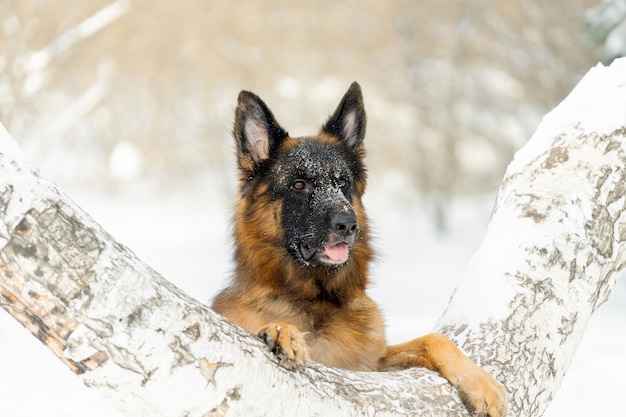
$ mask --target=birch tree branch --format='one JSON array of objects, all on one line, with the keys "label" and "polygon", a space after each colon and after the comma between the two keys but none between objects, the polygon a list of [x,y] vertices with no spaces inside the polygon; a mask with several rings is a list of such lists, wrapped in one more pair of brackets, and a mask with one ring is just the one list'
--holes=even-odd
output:
[{"label": "birch tree branch", "polygon": [[616,60],[608,69],[600,65],[590,71],[564,101],[546,116],[531,139],[516,155],[505,174],[485,238],[470,264],[462,282],[437,325],[437,330],[449,334],[479,363],[488,364],[508,389],[511,415],[540,416],[551,401],[587,328],[591,315],[608,297],[626,261],[626,59]]},{"label": "birch tree branch", "polygon": [[29,330],[90,387],[97,389],[110,399],[127,415],[176,416],[270,415],[275,416],[385,416],[408,415],[425,410],[424,415],[462,415],[466,412],[453,387],[435,374],[420,369],[399,373],[355,373],[312,364],[304,372],[291,372],[278,365],[274,355],[254,336],[233,325],[175,287],[137,259],[130,251],[117,243],[63,193],[24,163],[8,134],[2,129],[0,156],[0,305]]},{"label": "birch tree branch", "polygon": [[[437,375],[421,369],[387,373],[357,373],[328,368],[313,362],[304,372],[291,372],[277,365],[274,357],[255,337],[234,326],[170,284],[115,241],[65,195],[26,164],[5,130],[0,128],[0,305],[34,334],[86,384],[106,394],[126,415],[175,416],[273,415],[278,416],[439,416],[467,414],[453,387]],[[626,60],[619,60],[609,68],[595,67],[562,104],[546,117],[529,143],[518,153],[505,175],[487,234],[449,306],[436,327],[448,335],[507,387],[511,416],[540,416],[558,387],[594,310],[605,300],[625,263],[626,153]]]},{"label": "birch tree branch", "polygon": [[93,15],[83,21],[76,26],[70,29],[55,39],[43,48],[31,53],[24,59],[23,66],[24,70],[28,73],[32,73],[43,70],[52,62],[80,42],[94,35],[128,12],[130,8],[130,0],[116,0],[115,2],[106,6]]}]

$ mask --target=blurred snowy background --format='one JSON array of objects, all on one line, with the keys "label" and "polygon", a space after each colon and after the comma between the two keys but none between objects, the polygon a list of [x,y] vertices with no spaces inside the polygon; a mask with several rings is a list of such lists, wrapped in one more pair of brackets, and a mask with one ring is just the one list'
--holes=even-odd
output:
[{"label": "blurred snowy background", "polygon": [[[524,0],[318,1],[142,0],[1,0],[0,5],[0,121],[20,144],[31,164],[52,179],[124,245],[192,296],[207,302],[224,283],[230,268],[229,218],[235,190],[234,150],[230,133],[237,94],[242,88],[254,91],[266,101],[284,127],[297,136],[316,132],[354,79],[363,87],[368,119],[367,139],[370,186],[366,198],[379,252],[371,294],[385,311],[390,342],[398,342],[428,332],[440,315],[486,227],[498,184],[512,155],[529,138],[544,114],[562,100],[591,65],[626,54],[626,0]],[[120,416],[109,403],[87,388],[5,312],[0,312],[0,417]],[[608,302],[598,310],[570,370],[545,416],[583,416],[621,411],[626,369],[626,285],[621,281]]]}]

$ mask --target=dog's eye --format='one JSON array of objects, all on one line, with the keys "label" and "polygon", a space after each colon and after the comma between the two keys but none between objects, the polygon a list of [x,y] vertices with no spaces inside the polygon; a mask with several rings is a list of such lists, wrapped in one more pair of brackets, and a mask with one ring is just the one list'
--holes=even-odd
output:
[{"label": "dog's eye", "polygon": [[306,182],[303,180],[295,180],[292,185],[292,189],[296,190],[297,191],[302,191],[306,189]]},{"label": "dog's eye", "polygon": [[337,185],[339,188],[343,188],[347,186],[348,184],[348,180],[344,179],[340,179],[337,181]]}]

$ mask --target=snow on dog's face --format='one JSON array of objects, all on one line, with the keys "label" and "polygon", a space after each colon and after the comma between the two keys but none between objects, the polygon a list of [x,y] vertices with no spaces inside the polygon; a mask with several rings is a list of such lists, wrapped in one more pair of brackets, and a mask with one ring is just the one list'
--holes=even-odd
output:
[{"label": "snow on dog's face", "polygon": [[365,187],[365,171],[362,160],[364,153],[362,142],[365,134],[365,115],[360,87],[354,82],[335,111],[317,136],[298,138],[292,138],[278,125],[269,109],[255,94],[247,92],[241,92],[235,120],[235,137],[237,141],[242,194],[253,188],[250,184],[261,182],[270,199],[280,203],[279,215],[282,226],[280,239],[285,250],[295,259],[304,265],[317,266],[321,265],[340,266],[349,261],[353,247],[358,242],[366,221],[360,199]]},{"label": "snow on dog's face", "polygon": [[341,149],[312,138],[302,138],[290,149],[286,150],[284,155],[275,166],[273,170],[279,173],[275,189],[283,200],[282,220],[286,246],[292,255],[305,264],[341,265],[348,260],[350,249],[358,239],[359,226],[352,204],[354,176],[350,170]]}]

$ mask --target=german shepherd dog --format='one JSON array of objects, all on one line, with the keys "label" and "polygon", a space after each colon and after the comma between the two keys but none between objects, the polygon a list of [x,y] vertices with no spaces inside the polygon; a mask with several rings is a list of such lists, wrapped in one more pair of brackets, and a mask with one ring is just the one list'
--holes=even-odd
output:
[{"label": "german shepherd dog", "polygon": [[501,385],[467,357],[443,334],[430,334],[399,345],[388,346],[385,340],[384,323],[379,309],[366,293],[370,263],[373,257],[366,214],[362,202],[366,184],[366,173],[363,162],[366,119],[360,85],[353,83],[317,136],[293,138],[278,124],[269,108],[257,95],[244,90],[239,94],[234,126],[239,174],[239,198],[234,216],[235,268],[232,283],[215,298],[212,309],[263,339],[285,367],[299,369],[310,359],[329,366],[361,371],[383,371],[422,366],[437,372],[458,388],[461,398],[469,410],[478,414],[500,417],[506,414],[505,392]]}]

